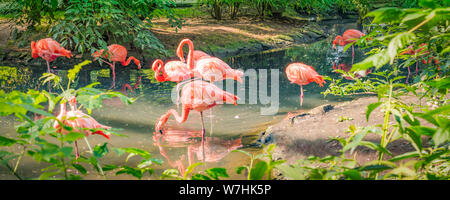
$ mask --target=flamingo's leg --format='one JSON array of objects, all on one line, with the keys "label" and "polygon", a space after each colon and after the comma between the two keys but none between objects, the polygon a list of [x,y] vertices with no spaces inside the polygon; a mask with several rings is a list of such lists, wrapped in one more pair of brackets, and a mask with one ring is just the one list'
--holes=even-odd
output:
[{"label": "flamingo's leg", "polygon": [[111,85],[110,89],[116,88],[115,87],[115,62],[113,62],[113,64],[111,66],[113,77],[112,85]]},{"label": "flamingo's leg", "polygon": [[203,112],[200,112],[201,119],[202,129],[202,139],[201,143],[202,149],[203,158],[203,162],[205,162],[205,147],[204,149],[205,143],[205,135],[206,133],[204,123],[203,116]]},{"label": "flamingo's leg", "polygon": [[354,45],[352,45],[352,66],[354,62]]},{"label": "flamingo's leg", "polygon": [[212,136],[213,132],[213,116],[214,118],[213,112],[213,108],[211,108],[210,111],[210,136]]},{"label": "flamingo's leg", "polygon": [[[46,61],[47,65],[47,73],[51,73],[50,64],[49,66],[49,61]],[[51,81],[49,81],[48,84],[49,92],[51,93],[52,92],[51,89]]]},{"label": "flamingo's leg", "polygon": [[75,148],[76,159],[80,158],[79,157],[79,155],[77,141],[74,142]]},{"label": "flamingo's leg", "polygon": [[406,80],[405,83],[409,83],[408,82],[410,75],[410,67],[408,65],[408,75]]},{"label": "flamingo's leg", "polygon": [[111,63],[104,60],[100,58],[99,57],[100,61],[101,61],[109,65],[113,65]]},{"label": "flamingo's leg", "polygon": [[418,74],[418,66],[419,62],[417,60],[416,62],[416,77]]},{"label": "flamingo's leg", "polygon": [[302,107],[303,99],[304,96],[303,91],[303,87],[301,84],[300,88],[301,86],[301,90],[300,101],[300,107]]}]

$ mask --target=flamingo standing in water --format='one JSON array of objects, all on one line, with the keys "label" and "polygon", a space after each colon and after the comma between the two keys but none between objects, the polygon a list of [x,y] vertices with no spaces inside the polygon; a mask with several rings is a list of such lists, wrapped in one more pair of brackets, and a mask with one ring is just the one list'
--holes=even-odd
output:
[{"label": "flamingo standing in water", "polygon": [[[169,61],[164,64],[164,62],[160,59],[158,59],[154,61],[152,65],[152,69],[155,73],[155,77],[157,81],[161,82],[170,81],[179,83],[179,82],[190,78],[194,76],[192,72],[189,68],[187,64],[181,61],[175,60],[173,61]],[[188,61],[188,63],[190,62],[192,61]]]},{"label": "flamingo standing in water", "polygon": [[[226,63],[222,60],[216,57],[211,56],[202,51],[194,50],[193,42],[189,39],[183,39],[179,44],[177,48],[176,53],[180,60],[183,62],[185,61],[184,56],[183,50],[183,46],[187,44],[189,49],[187,58],[188,62],[187,62],[190,69],[194,74],[194,76],[201,78],[210,82],[219,81],[226,79],[232,79],[236,80],[241,83],[244,73],[238,70],[233,69]],[[213,114],[212,108],[210,111],[211,133],[212,134],[212,119]],[[177,85],[177,95],[179,90],[180,85]],[[178,106],[178,99],[177,104]]]},{"label": "flamingo standing in water", "polygon": [[[233,79],[237,81],[242,83],[242,77],[244,73],[238,70],[233,69],[226,63],[217,57],[213,57],[201,51],[194,50],[193,42],[189,39],[183,39],[180,43],[177,49],[177,55],[181,61],[184,61],[184,57],[182,48],[186,43],[189,47],[188,60],[188,64],[190,68],[194,73],[194,76],[201,78],[210,82],[219,81],[225,79]],[[191,58],[191,64],[189,61]]]},{"label": "flamingo standing in water", "polygon": [[195,110],[200,112],[202,128],[202,143],[204,146],[205,131],[206,133],[203,118],[203,111],[211,108],[215,106],[220,102],[232,103],[237,106],[236,102],[239,98],[232,94],[222,90],[215,85],[204,81],[199,80],[195,80],[185,84],[182,89],[181,95],[182,111],[182,116],[179,115],[175,109],[171,109],[165,114],[159,118],[155,125],[155,132],[163,133],[162,129],[165,124],[168,120],[171,115],[173,115],[178,123],[182,123],[186,121],[191,110]]},{"label": "flamingo standing in water", "polygon": [[306,85],[312,82],[316,82],[320,86],[322,87],[325,82],[322,76],[319,75],[312,66],[307,65],[302,63],[292,63],[287,66],[287,67],[285,71],[287,78],[293,83],[299,84],[301,88],[300,105],[302,108],[303,99],[304,95],[303,94],[303,85]]},{"label": "flamingo standing in water", "polygon": [[[32,58],[36,58],[40,57],[46,60],[47,66],[47,73],[51,73],[50,66],[50,62],[54,61],[57,57],[64,56],[70,59],[72,55],[71,51],[64,49],[58,42],[51,38],[46,38],[38,41],[37,42],[33,41],[31,42]],[[51,86],[49,82],[49,92],[51,92]]]},{"label": "flamingo standing in water", "polygon": [[95,58],[104,57],[102,58],[108,59],[113,62],[112,64],[100,58],[101,61],[107,63],[112,69],[113,76],[113,80],[111,88],[115,88],[115,62],[119,62],[124,66],[128,66],[132,59],[136,65],[137,65],[139,70],[141,67],[141,65],[139,60],[132,56],[130,56],[127,60],[127,51],[125,47],[121,45],[115,44],[113,44],[107,47],[108,51],[105,55],[103,55],[104,51],[103,49],[99,51],[94,52],[92,56]]},{"label": "flamingo standing in water", "polygon": [[[71,132],[77,132],[86,134],[86,136],[91,135],[98,134],[103,136],[109,140],[109,135],[101,130],[92,131],[89,129],[100,129],[98,128],[106,129],[110,129],[111,127],[100,124],[95,119],[79,110],[76,105],[76,98],[72,97],[69,101],[71,108],[70,112],[66,110],[66,102],[60,104],[60,111],[57,117],[57,121],[55,121],[53,126],[57,131],[59,133],[66,134],[70,132],[61,127],[61,123],[65,125],[73,128]],[[76,140],[73,145],[75,145],[76,157],[77,159],[79,156],[77,142]]]},{"label": "flamingo standing in water", "polygon": [[[333,47],[335,50],[336,46],[337,45],[344,46],[348,44],[356,41],[360,38],[364,36],[365,36],[365,34],[358,30],[354,29],[347,29],[343,34],[343,36],[338,35],[333,42]],[[353,65],[354,57],[354,45],[352,45],[352,63]]]},{"label": "flamingo standing in water", "polygon": [[49,62],[50,62],[54,61],[57,57],[64,56],[70,59],[72,55],[71,51],[64,49],[58,42],[51,38],[47,38],[36,41],[38,42],[33,41],[31,42],[32,58],[36,58],[40,57],[47,61],[47,72],[50,73],[50,67]]}]

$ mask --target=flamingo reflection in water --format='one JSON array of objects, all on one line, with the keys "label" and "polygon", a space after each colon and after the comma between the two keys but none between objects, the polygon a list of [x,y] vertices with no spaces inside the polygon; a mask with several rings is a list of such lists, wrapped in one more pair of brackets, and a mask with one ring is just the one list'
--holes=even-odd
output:
[{"label": "flamingo reflection in water", "polygon": [[[342,70],[345,72],[350,72],[353,66],[352,65],[348,65],[344,63],[342,63],[338,65],[333,61],[332,64],[332,68],[335,70]],[[373,71],[371,69],[367,69],[365,70],[361,70],[354,72],[355,79],[356,78],[360,78],[365,77]],[[343,75],[342,77],[348,80],[354,80],[354,78],[350,76]]]},{"label": "flamingo reflection in water", "polygon": [[183,130],[179,130],[168,127],[163,135],[157,133],[153,135],[154,145],[158,147],[162,156],[167,159],[167,162],[170,166],[179,170],[180,174],[184,174],[186,169],[185,161],[186,155],[182,155],[175,161],[171,159],[165,149],[165,147],[183,148],[186,147],[187,149],[188,165],[193,165],[196,161],[209,162],[217,162],[224,158],[230,152],[243,146],[241,138],[233,139],[229,140],[216,137],[206,137],[203,145],[201,141],[196,139],[202,137],[202,131]]},{"label": "flamingo reflection in water", "polygon": [[[123,94],[123,95],[128,96],[129,94],[129,92],[131,92],[135,93],[135,90],[142,84],[141,81],[141,76],[138,76],[137,80],[136,81],[133,86],[127,83],[123,84],[120,90],[117,91]],[[121,107],[125,105],[119,97],[115,97],[111,99],[104,99],[102,104],[114,107]]]}]

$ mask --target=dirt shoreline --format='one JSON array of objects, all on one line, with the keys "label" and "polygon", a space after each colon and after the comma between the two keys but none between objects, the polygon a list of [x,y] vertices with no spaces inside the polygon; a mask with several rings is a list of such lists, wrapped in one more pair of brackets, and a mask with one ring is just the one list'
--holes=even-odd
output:
[{"label": "dirt shoreline", "polygon": [[[180,40],[184,38],[189,38],[195,42],[195,49],[202,50],[210,54],[221,58],[235,56],[243,54],[256,53],[268,50],[278,49],[290,47],[295,45],[311,43],[324,39],[334,34],[336,30],[332,27],[337,23],[341,24],[346,23],[355,23],[355,19],[337,20],[330,20],[318,22],[301,20],[290,18],[275,19],[262,21],[247,17],[243,17],[238,20],[215,20],[207,18],[197,18],[187,19],[185,24],[182,29],[176,30],[170,26],[166,19],[154,20],[154,26],[151,30],[163,44],[169,52],[169,59],[175,57],[175,50]],[[0,63],[15,63],[31,65],[38,65],[43,64],[37,59],[32,59],[29,50],[28,46],[20,48],[14,46],[12,41],[8,38],[11,31],[10,25],[8,21],[4,19],[0,21]],[[65,60],[57,59],[52,63],[55,65],[70,65],[78,63],[81,59],[91,59],[90,55],[75,55],[75,59]],[[155,56],[137,53],[138,51],[129,48],[129,55],[133,55],[145,63],[153,61]],[[36,40],[44,36],[36,34],[30,40]]]},{"label": "dirt shoreline", "polygon": [[[274,155],[274,159],[281,159],[285,160],[290,164],[294,164],[297,160],[306,158],[312,156],[324,157],[330,155],[338,155],[341,145],[336,141],[329,142],[329,139],[333,137],[348,137],[346,131],[351,124],[357,127],[364,127],[383,123],[384,116],[379,107],[373,111],[368,121],[366,121],[365,113],[368,105],[377,102],[377,96],[370,96],[368,97],[362,97],[352,101],[342,103],[334,106],[330,105],[324,105],[317,107],[306,113],[294,113],[288,116],[280,122],[267,128],[260,136],[256,143],[268,144],[273,143],[277,145]],[[354,155],[346,154],[345,157],[355,158],[359,164],[378,159],[376,151],[366,148],[361,147],[356,149]],[[406,140],[396,140],[388,145],[388,148],[394,156],[415,150]],[[368,134],[365,139],[374,142],[379,142],[380,136],[373,134]],[[416,97],[406,97],[405,101],[417,104],[420,102]],[[341,120],[346,117],[348,120]],[[392,118],[391,123],[394,123]]]}]

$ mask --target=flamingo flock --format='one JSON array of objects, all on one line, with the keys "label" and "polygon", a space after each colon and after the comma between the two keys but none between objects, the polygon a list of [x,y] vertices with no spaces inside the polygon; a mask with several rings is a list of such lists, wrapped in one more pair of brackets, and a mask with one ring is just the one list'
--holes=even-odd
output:
[{"label": "flamingo flock", "polygon": [[[211,109],[216,106],[225,103],[237,105],[238,96],[223,90],[216,86],[214,82],[226,79],[231,79],[242,83],[244,74],[242,71],[231,68],[227,63],[220,59],[199,50],[195,50],[193,42],[189,39],[182,39],[176,50],[177,59],[164,62],[162,59],[155,59],[150,67],[154,72],[155,79],[159,82],[164,82],[168,81],[177,83],[177,100],[181,102],[182,106],[180,113],[175,109],[170,109],[155,122],[155,134],[165,134],[166,130],[164,127],[172,115],[177,123],[183,123],[187,120],[190,112],[194,110],[200,113],[200,122],[202,127],[201,134],[203,149],[205,143],[205,126],[203,116],[204,111]],[[109,139],[109,135],[103,131],[112,127],[102,125],[90,116],[85,114],[76,107],[76,98],[72,97],[69,101],[71,108],[70,112],[66,110],[66,104],[63,99],[60,104],[60,112],[53,127],[61,134],[67,134],[67,130],[63,129],[62,125],[73,127],[75,132],[81,132],[87,135],[99,134]],[[311,66],[300,62],[295,62],[287,65],[285,72],[287,79],[292,83],[300,85],[300,107],[302,107],[304,95],[303,86],[313,82],[322,87],[325,82],[324,78]],[[119,62],[124,66],[128,66],[132,60],[141,70],[141,62],[133,56],[127,57],[127,51],[125,47],[117,44],[112,44],[107,47],[107,51],[103,50],[97,51],[92,54],[94,60],[98,60],[109,65],[112,71],[113,79],[111,88],[115,88],[115,63]],[[49,37],[35,42],[31,42],[32,56],[34,58],[40,57],[47,61],[47,69],[50,74],[50,62],[61,56],[72,58],[71,52],[65,49],[57,42]],[[333,43],[333,49],[338,45],[343,46],[353,42],[365,35],[362,32],[352,29],[345,31],[343,36],[337,36]],[[121,91],[126,95],[127,89],[132,92],[140,82],[140,78],[133,88],[128,84],[123,85]],[[336,66],[334,63],[333,68],[347,70],[352,68],[342,65]],[[189,50],[185,58],[183,50],[184,45],[187,45]],[[75,142],[75,146],[76,156],[79,157],[77,142]],[[367,75],[370,71],[363,74],[356,73],[361,77]],[[354,50],[352,44],[352,61],[353,63]],[[181,95],[178,91],[181,88]],[[201,152],[205,152],[204,148]]]}]

